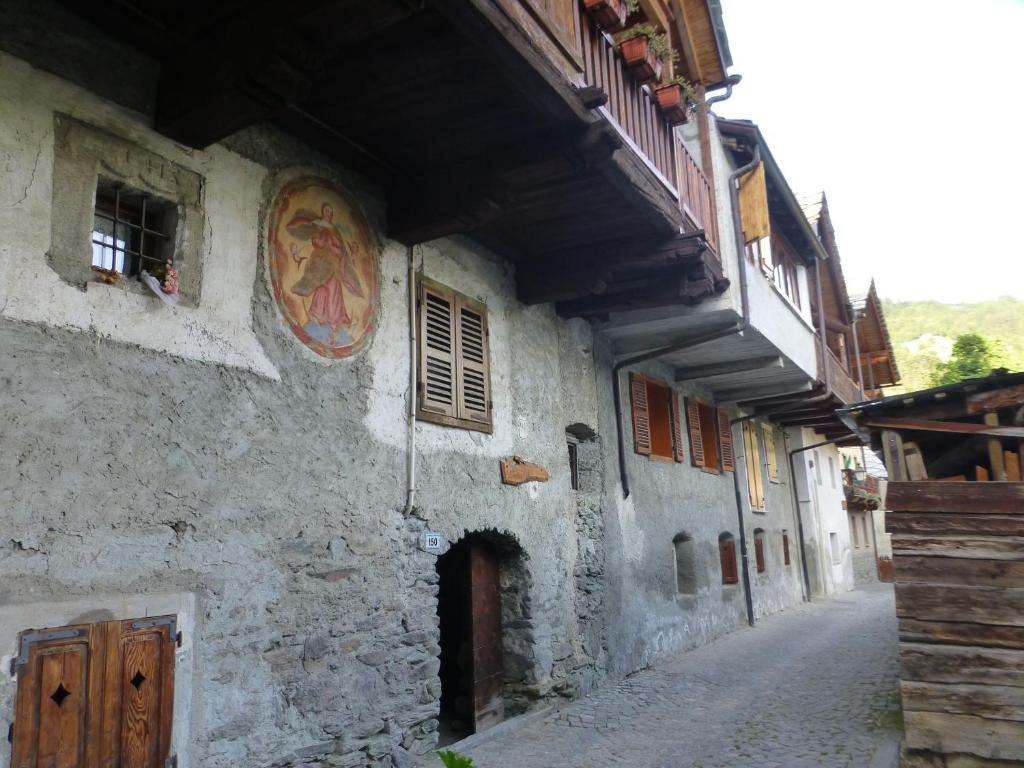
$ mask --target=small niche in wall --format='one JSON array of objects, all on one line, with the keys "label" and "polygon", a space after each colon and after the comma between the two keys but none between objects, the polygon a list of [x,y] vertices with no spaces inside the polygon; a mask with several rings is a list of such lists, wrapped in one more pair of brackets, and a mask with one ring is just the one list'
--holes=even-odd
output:
[{"label": "small niche in wall", "polygon": [[676,586],[677,593],[681,595],[693,595],[697,592],[696,573],[696,554],[693,539],[688,533],[680,532],[673,539]]}]

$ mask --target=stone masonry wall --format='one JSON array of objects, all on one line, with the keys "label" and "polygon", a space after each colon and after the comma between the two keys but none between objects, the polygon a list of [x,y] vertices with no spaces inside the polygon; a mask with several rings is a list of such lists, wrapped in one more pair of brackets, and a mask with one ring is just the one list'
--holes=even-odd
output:
[{"label": "stone masonry wall", "polygon": [[[406,250],[380,236],[386,214],[374,189],[308,149],[266,129],[253,129],[205,152],[187,150],[153,134],[131,114],[6,54],[0,54],[0,162],[7,170],[0,191],[0,429],[0,584],[0,721],[10,722],[17,679],[8,675],[18,630],[95,618],[129,618],[159,610],[176,612],[188,637],[179,653],[173,749],[187,766],[404,765],[434,745],[439,694],[435,556],[418,549],[419,535],[429,527],[455,542],[469,531],[495,530],[517,542],[527,573],[516,584],[530,612],[517,627],[516,687],[527,702],[576,692],[599,658],[580,640],[575,571],[579,538],[565,455],[565,428],[593,418],[562,402],[560,366],[583,370],[591,355],[586,326],[573,329],[576,344],[560,344],[563,325],[549,308],[518,305],[510,266],[467,240],[442,240],[415,250],[416,270],[488,304],[495,422],[492,436],[419,423],[417,506],[412,515],[404,515],[409,357]],[[143,294],[92,284],[85,291],[62,280],[46,262],[52,222],[65,214],[53,208],[53,114],[66,114],[188,168],[203,179],[202,284],[197,306],[168,307]],[[283,324],[268,289],[262,244],[267,204],[282,180],[299,171],[333,178],[357,196],[380,239],[381,305],[377,331],[368,348],[352,359],[327,364],[301,345]],[[551,471],[550,482],[510,488],[499,483],[498,460],[514,453]]]}]

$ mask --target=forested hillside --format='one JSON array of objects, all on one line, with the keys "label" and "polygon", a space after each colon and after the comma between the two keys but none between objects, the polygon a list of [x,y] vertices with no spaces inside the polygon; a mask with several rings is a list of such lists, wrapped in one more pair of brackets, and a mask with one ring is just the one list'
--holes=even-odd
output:
[{"label": "forested hillside", "polygon": [[932,301],[910,302],[883,301],[885,316],[893,342],[903,382],[902,391],[910,391],[931,386],[930,376],[936,364],[948,359],[954,341],[959,334],[977,333],[986,339],[994,350],[998,364],[1014,370],[1024,370],[1024,301],[1004,297],[999,299],[973,304],[944,304]]}]

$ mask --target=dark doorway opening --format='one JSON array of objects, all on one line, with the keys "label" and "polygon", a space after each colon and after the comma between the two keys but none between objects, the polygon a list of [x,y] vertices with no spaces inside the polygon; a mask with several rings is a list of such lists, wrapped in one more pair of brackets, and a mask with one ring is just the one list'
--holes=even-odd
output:
[{"label": "dark doorway opening", "polygon": [[457,543],[436,561],[439,580],[438,607],[440,637],[440,672],[441,690],[439,744],[445,745],[495,725],[504,718],[505,665],[503,655],[502,548],[481,534],[471,534]]}]

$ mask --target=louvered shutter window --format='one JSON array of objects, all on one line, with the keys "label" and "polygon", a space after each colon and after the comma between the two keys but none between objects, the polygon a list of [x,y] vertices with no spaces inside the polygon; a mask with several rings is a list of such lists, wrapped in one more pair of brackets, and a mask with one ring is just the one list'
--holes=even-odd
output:
[{"label": "louvered shutter window", "polygon": [[458,417],[490,425],[490,399],[487,320],[486,311],[481,304],[461,296],[456,296],[457,319],[458,383]]},{"label": "louvered shutter window", "polygon": [[683,462],[685,457],[685,453],[683,445],[682,428],[682,419],[680,411],[679,396],[671,387],[668,391],[669,395],[671,421],[673,450],[673,457],[676,462]]},{"label": "louvered shutter window", "polygon": [[633,427],[635,449],[636,453],[644,455],[651,455],[651,445],[650,424],[646,380],[642,374],[630,372],[630,383]]},{"label": "louvered shutter window", "polygon": [[758,573],[762,573],[766,571],[766,566],[764,548],[764,542],[763,535],[756,535],[754,543],[755,545],[755,555],[756,569]]},{"label": "louvered shutter window", "polygon": [[420,287],[420,326],[419,407],[421,412],[455,417],[457,412],[456,362],[456,336],[454,318],[455,299],[452,291],[421,280]]},{"label": "louvered shutter window", "polygon": [[788,533],[784,531],[782,535],[783,546],[784,564],[786,565],[790,565],[790,557],[789,540]]},{"label": "louvered shutter window", "polygon": [[481,303],[427,279],[421,279],[419,293],[419,316],[418,417],[432,422],[489,432],[492,425],[492,404],[489,362],[489,338],[486,306]]},{"label": "louvered shutter window", "polygon": [[765,458],[765,464],[769,481],[775,483],[779,483],[778,465],[775,440],[775,432],[771,424],[765,423],[762,426],[762,433],[764,442]]},{"label": "louvered shutter window", "polygon": [[12,765],[22,768],[48,766],[136,766],[140,768],[164,768],[171,746],[176,635],[174,616],[105,622],[22,633],[20,645],[25,653],[14,661],[18,679],[12,743]]},{"label": "louvered shutter window", "polygon": [[686,405],[687,421],[691,453],[691,462],[693,466],[704,467],[705,463],[702,434],[700,419],[699,404],[697,400],[693,398],[685,398]]},{"label": "louvered shutter window", "polygon": [[744,448],[748,487],[748,493],[752,509],[758,511],[764,511],[764,496],[762,470],[759,446],[756,430],[750,426],[750,422],[744,422],[743,434],[744,438]]},{"label": "louvered shutter window", "polygon": [[721,463],[723,471],[735,472],[735,463],[733,441],[729,415],[727,411],[723,409],[718,409],[717,413],[719,429],[719,438]]}]

